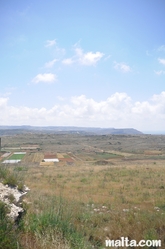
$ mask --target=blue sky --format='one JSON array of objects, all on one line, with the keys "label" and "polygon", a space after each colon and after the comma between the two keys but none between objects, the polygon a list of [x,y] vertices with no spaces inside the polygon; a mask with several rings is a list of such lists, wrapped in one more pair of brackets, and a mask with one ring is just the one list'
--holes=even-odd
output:
[{"label": "blue sky", "polygon": [[0,77],[0,125],[34,125],[45,126],[49,125],[103,127],[126,128],[134,128],[143,131],[160,131],[165,130],[165,35],[164,29],[165,23],[165,4],[164,0],[84,0],[55,0],[15,1],[9,0],[0,2],[1,13],[0,18],[1,25],[0,30],[0,66],[1,70]]}]

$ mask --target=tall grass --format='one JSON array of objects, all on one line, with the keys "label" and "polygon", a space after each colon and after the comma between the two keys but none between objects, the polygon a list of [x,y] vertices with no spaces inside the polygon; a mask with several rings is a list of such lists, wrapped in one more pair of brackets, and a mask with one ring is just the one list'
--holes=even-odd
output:
[{"label": "tall grass", "polygon": [[[15,223],[10,219],[8,215],[10,208],[8,205],[1,201],[0,202],[0,249],[20,249],[22,248],[19,242],[19,231]],[[23,190],[23,183],[22,183],[20,178],[10,170],[7,168],[3,166],[0,166],[0,182],[4,183],[2,184],[7,184],[11,187],[20,187],[20,190]],[[8,198],[11,204],[14,203],[15,199],[13,195],[14,194],[10,194],[9,193]]]},{"label": "tall grass", "polygon": [[24,232],[24,234],[32,236],[33,240],[35,239],[37,245],[44,249],[47,248],[60,248],[83,249],[87,249],[92,247],[84,238],[84,234],[76,229],[75,223],[75,219],[76,215],[75,212],[74,205],[69,205],[68,202],[61,197],[42,197],[37,200],[35,204],[39,209],[36,210],[36,212],[32,212],[29,210],[21,225]]},{"label": "tall grass", "polygon": [[161,239],[163,249],[165,238],[165,193],[164,166],[162,162],[155,165],[151,162],[150,165],[137,164],[133,165],[132,162],[127,166],[123,166],[119,165],[105,168],[95,166],[85,167],[81,166],[73,167],[50,167],[46,168],[38,167],[30,167],[26,172],[20,168],[13,170],[21,174],[26,175],[26,184],[31,190],[26,198],[29,202],[26,214],[19,225],[21,245],[26,249],[80,249],[91,248],[100,249],[105,247],[105,238],[116,239],[122,236],[137,240],[146,239]]},{"label": "tall grass", "polygon": [[[156,167],[152,163],[147,170],[145,165],[140,165],[120,166],[116,167],[112,166],[106,168],[94,166],[86,167],[80,166],[69,168],[52,167],[48,168],[30,168],[27,177],[27,184],[31,189],[28,200],[32,203],[25,222],[26,226],[26,233],[43,245],[39,248],[43,248],[47,244],[48,248],[55,245],[59,239],[61,244],[65,242],[62,248],[104,248],[105,238],[115,239],[124,236],[138,241],[142,239],[161,239],[163,244],[165,231],[164,225],[165,221],[164,205],[165,195],[164,188],[165,184],[164,171],[164,166],[157,163]],[[159,207],[158,212],[154,207]],[[101,207],[106,205],[106,209]]]},{"label": "tall grass", "polygon": [[23,248],[21,247],[19,242],[18,233],[14,225],[9,219],[7,216],[8,209],[4,203],[0,201],[0,249],[19,249]]},{"label": "tall grass", "polygon": [[24,185],[22,181],[23,180],[17,173],[12,171],[8,168],[4,166],[0,166],[0,182],[2,182],[5,186],[6,184],[9,185],[11,187],[15,187],[17,186],[20,191],[22,191],[24,187]]}]

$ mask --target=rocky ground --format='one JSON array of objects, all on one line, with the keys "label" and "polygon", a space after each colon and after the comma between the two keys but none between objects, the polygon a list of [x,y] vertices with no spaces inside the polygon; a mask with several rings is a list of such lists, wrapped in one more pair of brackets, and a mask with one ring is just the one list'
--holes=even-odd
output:
[{"label": "rocky ground", "polygon": [[26,195],[29,190],[25,185],[24,191],[20,191],[16,188],[18,187],[11,187],[7,185],[0,183],[0,201],[6,203],[9,209],[9,211],[8,216],[14,221],[16,221],[20,215],[24,212],[23,208],[21,206],[21,201],[24,195]]}]

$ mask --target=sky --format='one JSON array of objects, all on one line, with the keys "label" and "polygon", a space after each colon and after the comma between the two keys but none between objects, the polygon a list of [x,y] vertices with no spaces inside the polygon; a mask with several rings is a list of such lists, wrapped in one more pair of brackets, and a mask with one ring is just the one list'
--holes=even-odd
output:
[{"label": "sky", "polygon": [[31,0],[21,1],[6,0],[0,2],[0,121],[0,125],[23,125],[46,126],[71,126],[113,128],[134,128],[143,132],[148,131],[160,132],[165,130],[165,34],[164,30],[165,24],[165,0],[159,0],[70,0]]}]

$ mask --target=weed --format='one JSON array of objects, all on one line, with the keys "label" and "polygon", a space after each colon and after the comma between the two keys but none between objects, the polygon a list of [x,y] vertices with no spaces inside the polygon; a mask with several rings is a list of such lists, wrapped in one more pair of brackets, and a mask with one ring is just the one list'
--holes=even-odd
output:
[{"label": "weed", "polygon": [[85,183],[89,182],[88,181],[88,179],[86,178],[82,178],[80,181],[80,182]]},{"label": "weed", "polygon": [[0,180],[2,180],[6,178],[8,174],[8,170],[4,167],[0,167]]},{"label": "weed", "polygon": [[20,191],[24,191],[24,189],[25,187],[23,182],[21,181],[22,182],[18,182],[17,189]]},{"label": "weed", "polygon": [[5,167],[0,167],[0,177],[1,181],[5,184],[7,184],[12,187],[15,187],[17,184],[17,179],[16,175],[15,175],[9,171],[10,170]]},{"label": "weed", "polygon": [[[66,202],[61,198],[54,198],[50,199],[47,199],[50,205],[48,209],[47,210],[43,208],[44,209],[41,213],[37,214],[33,213],[28,215],[25,220],[25,223],[24,228],[25,232],[33,234],[36,239],[40,237],[40,240],[44,241],[46,236],[47,241],[44,242],[47,244],[57,241],[57,237],[61,236],[61,241],[64,240],[69,244],[71,248],[76,249],[78,248],[83,249],[89,248],[88,244],[84,239],[83,234],[77,231],[77,230],[72,219],[73,215],[73,210],[71,210],[71,207],[68,207]],[[67,208],[67,213],[66,211]]]},{"label": "weed", "polygon": [[64,176],[62,174],[58,174],[57,177],[58,178],[62,178]]},{"label": "weed", "polygon": [[149,228],[151,229],[148,229],[144,235],[144,239],[147,240],[157,240],[158,238],[156,230],[153,228]]},{"label": "weed", "polygon": [[8,212],[6,205],[2,202],[0,200],[0,249],[15,249],[22,248],[19,245],[17,234],[17,232],[14,227],[13,225],[7,216],[7,212]]},{"label": "weed", "polygon": [[14,176],[16,175],[8,174],[4,180],[3,181],[4,184],[6,185],[6,184],[10,186],[11,187],[16,187],[18,182],[16,177]]},{"label": "weed", "polygon": [[14,168],[14,171],[20,172],[23,171],[27,171],[28,169],[28,167],[18,166]]}]

